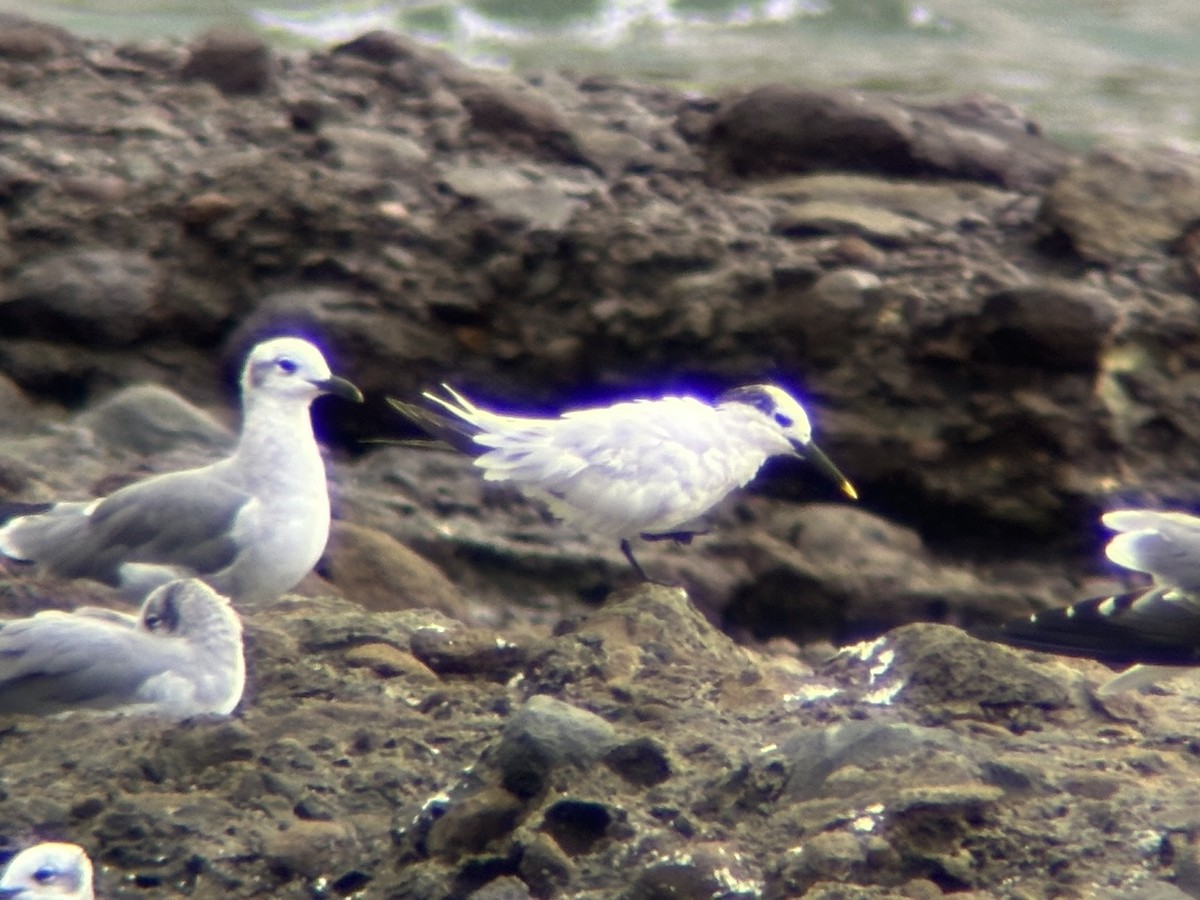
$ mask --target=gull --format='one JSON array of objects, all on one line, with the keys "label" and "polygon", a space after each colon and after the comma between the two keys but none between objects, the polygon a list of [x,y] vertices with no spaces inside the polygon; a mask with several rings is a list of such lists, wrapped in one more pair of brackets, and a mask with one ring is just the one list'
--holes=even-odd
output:
[{"label": "gull", "polygon": [[12,858],[0,879],[0,898],[20,898],[30,900],[94,900],[92,863],[84,850],[77,845],[68,843],[46,842],[25,849]]},{"label": "gull", "polygon": [[204,467],[156,475],[129,485],[108,496],[94,500],[20,505],[25,513],[0,526],[0,556],[37,563],[47,573],[70,578],[89,578],[115,586],[136,603],[157,586],[181,577],[200,576],[217,591],[236,600],[272,599],[292,588],[315,564],[326,545],[330,526],[330,506],[324,465],[313,432],[308,408],[316,397],[327,392],[360,402],[363,395],[348,381],[332,374],[318,347],[297,337],[283,337],[257,344],[248,355],[241,377],[243,429],[232,456]]},{"label": "gull", "polygon": [[552,513],[586,530],[618,538],[623,553],[641,579],[648,580],[632,551],[630,539],[689,541],[699,530],[688,526],[731,492],[749,482],[770,456],[800,455],[837,483],[850,498],[858,498],[854,487],[812,440],[811,422],[799,402],[780,387],[762,384],[739,387],[723,393],[711,404],[685,395],[621,402],[611,406],[568,411],[556,418],[515,417],[483,409],[444,383],[445,397],[425,391],[426,406],[389,398],[389,404],[437,437],[474,456],[485,480],[513,482],[529,495],[544,501]]},{"label": "gull", "polygon": [[0,713],[54,714],[79,708],[153,714],[179,719],[202,714],[229,715],[239,701],[246,683],[241,620],[226,599],[197,578],[170,582],[150,592],[137,617],[108,609],[85,607],[72,612],[42,611],[28,618],[0,623]]},{"label": "gull", "polygon": [[1200,665],[1200,518],[1181,513],[1146,510],[1115,510],[1102,516],[1103,525],[1118,533],[1107,543],[1106,557],[1124,568],[1151,575],[1153,583],[1146,589],[1109,597],[1092,598],[1061,609],[1045,611],[1004,624],[992,637],[1015,646],[1067,655],[1089,657],[1116,666],[1133,666],[1102,685],[1096,693],[1102,697],[1145,685],[1179,671],[1177,667]]}]

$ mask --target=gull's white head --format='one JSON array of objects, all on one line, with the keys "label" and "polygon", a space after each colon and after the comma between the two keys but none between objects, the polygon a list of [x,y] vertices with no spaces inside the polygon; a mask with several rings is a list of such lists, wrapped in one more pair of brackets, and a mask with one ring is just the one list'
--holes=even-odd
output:
[{"label": "gull's white head", "polygon": [[141,611],[141,621],[144,628],[157,634],[186,636],[194,634],[205,634],[217,622],[223,621],[233,625],[236,632],[240,634],[241,628],[240,619],[230,605],[229,600],[198,579],[190,578],[170,582],[157,588],[146,598]]},{"label": "gull's white head", "polygon": [[0,880],[0,898],[7,897],[35,900],[94,900],[92,863],[82,848],[75,844],[63,843],[42,843],[26,849],[12,859]]},{"label": "gull's white head", "polygon": [[758,411],[762,416],[763,422],[787,444],[795,453],[811,462],[815,467],[838,484],[842,491],[852,498],[857,499],[857,492],[849,481],[818,446],[812,441],[812,427],[807,413],[798,401],[787,392],[775,385],[759,384],[730,389],[717,398],[717,405],[739,403]]},{"label": "gull's white head", "polygon": [[319,349],[314,345],[300,338],[286,337],[270,340],[256,345],[248,356],[242,372],[241,385],[244,398],[259,395],[267,395],[280,399],[294,399],[308,404],[322,393],[331,393],[356,402],[362,402],[362,394],[350,381],[332,374],[328,364]]}]

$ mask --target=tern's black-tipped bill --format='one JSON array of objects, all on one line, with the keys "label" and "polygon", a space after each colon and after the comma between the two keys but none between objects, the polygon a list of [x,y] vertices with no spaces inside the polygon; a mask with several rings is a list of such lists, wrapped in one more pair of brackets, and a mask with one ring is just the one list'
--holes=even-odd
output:
[{"label": "tern's black-tipped bill", "polygon": [[836,483],[839,487],[849,498],[857,500],[859,495],[857,491],[849,480],[823,451],[815,443],[810,442],[798,448],[798,452],[813,465],[816,469]]}]

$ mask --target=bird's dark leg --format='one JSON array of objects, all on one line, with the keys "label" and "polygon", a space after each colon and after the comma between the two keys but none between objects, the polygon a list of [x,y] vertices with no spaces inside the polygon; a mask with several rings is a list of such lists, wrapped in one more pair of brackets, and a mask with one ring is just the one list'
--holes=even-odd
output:
[{"label": "bird's dark leg", "polygon": [[708,533],[708,529],[694,530],[670,532],[652,534],[644,533],[639,536],[644,540],[649,541],[656,541],[673,540],[680,544],[686,545],[691,543],[694,537]]},{"label": "bird's dark leg", "polygon": [[620,542],[620,546],[623,553],[632,566],[639,577],[644,582],[649,582],[650,580],[634,556],[628,539],[622,538]]}]

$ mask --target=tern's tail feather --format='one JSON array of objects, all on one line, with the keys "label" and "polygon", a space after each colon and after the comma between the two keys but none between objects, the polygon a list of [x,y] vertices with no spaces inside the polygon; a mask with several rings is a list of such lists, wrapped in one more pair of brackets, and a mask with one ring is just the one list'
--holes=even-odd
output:
[{"label": "tern's tail feather", "polygon": [[1092,658],[1113,665],[1123,666],[1139,663],[1174,666],[1200,664],[1200,604],[1191,596],[1169,588],[1156,588],[1149,591],[1087,600],[1066,608],[1044,611],[1023,619],[1008,622],[985,636],[1011,645],[1040,651]]},{"label": "tern's tail feather", "polygon": [[423,394],[425,399],[438,405],[454,415],[448,416],[426,404],[413,403],[395,398],[386,398],[389,405],[432,436],[460,451],[475,456],[483,450],[473,439],[482,430],[470,420],[476,408],[446,385],[442,386],[460,406],[429,392]]}]

